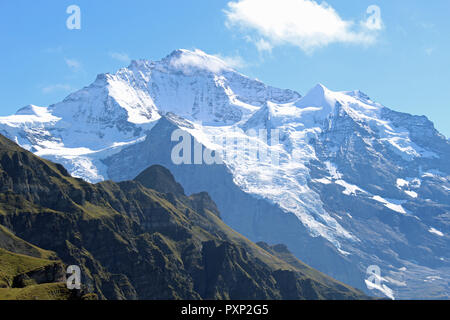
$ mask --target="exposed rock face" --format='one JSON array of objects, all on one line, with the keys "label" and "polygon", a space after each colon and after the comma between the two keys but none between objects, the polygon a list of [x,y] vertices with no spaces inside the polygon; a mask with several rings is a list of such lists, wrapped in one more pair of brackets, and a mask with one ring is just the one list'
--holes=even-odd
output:
[{"label": "exposed rock face", "polygon": [[31,283],[36,284],[55,283],[62,282],[66,282],[66,271],[62,263],[56,263],[48,265],[39,268],[16,276],[13,280],[12,287],[15,288],[21,288],[25,287]]},{"label": "exposed rock face", "polygon": [[[235,182],[233,170],[226,165],[175,165],[171,158],[171,152],[177,143],[171,141],[171,133],[178,129],[188,132],[197,144],[196,134],[189,125],[175,120],[171,117],[163,117],[151,130],[144,141],[124,149],[124,151],[105,160],[110,178],[118,181],[127,179],[127,174],[133,174],[150,164],[158,164],[168,167],[189,194],[206,190],[216,202],[225,222],[252,240],[286,244],[296,256],[330,275],[359,288],[365,288],[366,268],[373,264],[379,265],[387,276],[391,274],[396,298],[407,298],[417,293],[416,287],[422,287],[422,297],[430,295],[436,298],[445,298],[449,274],[446,270],[448,239],[444,230],[448,229],[449,182],[445,172],[449,172],[448,163],[442,160],[448,158],[449,150],[448,142],[426,121],[421,118],[390,112],[389,119],[396,122],[409,117],[409,123],[418,122],[424,132],[432,137],[439,146],[433,149],[436,155],[430,158],[415,157],[411,158],[395,149],[389,141],[377,138],[364,122],[360,122],[349,110],[337,104],[332,117],[318,136],[308,142],[318,158],[305,162],[308,178],[304,180],[312,195],[307,199],[315,204],[310,209],[312,215],[324,212],[329,213],[332,229],[349,231],[353,239],[332,235],[331,239],[340,244],[339,251],[334,244],[320,237],[310,237],[311,231],[293,214],[287,214],[284,208],[262,197],[256,197],[250,192],[244,192]],[[431,282],[425,280],[433,275],[432,269],[439,273],[439,279]],[[278,120],[272,115],[271,124],[261,120],[263,125],[269,129]],[[417,150],[427,147],[423,141],[415,140]],[[327,216],[316,215],[323,224]],[[134,171],[124,169],[132,162]],[[321,203],[320,211],[315,211],[317,203]],[[296,190],[294,185],[285,194]],[[284,143],[296,143],[292,138]],[[388,113],[385,109],[379,109],[382,114]],[[279,179],[294,177],[286,175]],[[407,152],[419,152],[412,149]]]},{"label": "exposed rock face", "polygon": [[212,199],[207,192],[202,192],[194,194],[193,194],[189,197],[190,203],[192,208],[201,214],[205,215],[208,211],[212,213],[221,219],[221,215],[219,209],[218,209],[216,204]]},{"label": "exposed rock face", "polygon": [[184,195],[184,189],[180,184],[176,182],[173,176],[168,169],[161,166],[155,165],[139,174],[135,179],[135,181],[141,182],[143,186],[147,188],[153,189],[162,193],[171,193],[174,195]]},{"label": "exposed rock face", "polygon": [[[206,193],[188,197],[176,187],[177,194],[163,193],[144,187],[140,181],[129,181],[118,183],[108,181],[94,185],[71,177],[59,166],[35,156],[0,136],[0,171],[2,181],[9,182],[0,194],[0,224],[15,233],[16,241],[20,238],[39,247],[52,250],[68,265],[79,265],[82,270],[82,283],[101,298],[116,299],[239,299],[330,298],[349,299],[366,298],[362,293],[338,282],[306,266],[302,269],[269,253],[227,227],[218,217],[217,208]],[[61,268],[51,261],[46,267],[25,272],[13,281],[19,286],[24,285],[30,280],[38,282],[62,279]],[[168,187],[161,182],[174,183],[167,171],[160,167],[151,167],[144,176],[164,181],[153,181],[151,185]],[[298,279],[296,287],[289,287],[279,276],[280,269],[288,271],[292,279]],[[310,279],[312,284],[305,283],[303,279]],[[313,286],[315,295],[309,291]]]}]

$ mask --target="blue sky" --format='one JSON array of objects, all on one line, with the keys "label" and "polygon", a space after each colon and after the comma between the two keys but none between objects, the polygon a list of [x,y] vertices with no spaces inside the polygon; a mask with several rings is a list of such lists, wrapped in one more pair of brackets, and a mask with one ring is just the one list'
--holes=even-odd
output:
[{"label": "blue sky", "polygon": [[[1,0],[0,5],[0,64],[0,115],[11,114],[24,105],[33,104],[44,106],[60,101],[69,93],[91,83],[99,73],[113,72],[129,63],[129,59],[159,60],[177,48],[200,49],[208,53],[222,56],[243,73],[278,87],[294,89],[304,94],[317,83],[322,83],[332,90],[362,90],[375,100],[395,110],[428,116],[443,134],[450,137],[450,23],[450,0],[425,1],[421,0],[328,0],[327,4],[313,3],[309,0],[262,0],[256,8],[253,0],[168,0],[162,1],[124,0],[57,0]],[[81,8],[81,30],[70,30],[66,28],[67,7],[74,4]],[[372,5],[379,6],[381,17],[368,27],[366,23],[370,14],[365,11]]]}]

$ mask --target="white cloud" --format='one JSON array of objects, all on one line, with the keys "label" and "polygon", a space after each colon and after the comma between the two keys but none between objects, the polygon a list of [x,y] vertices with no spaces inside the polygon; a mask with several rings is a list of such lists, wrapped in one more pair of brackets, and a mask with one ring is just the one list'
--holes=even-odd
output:
[{"label": "white cloud", "polygon": [[53,54],[61,53],[63,52],[63,48],[62,46],[59,46],[55,47],[51,47],[44,49],[45,54],[46,53]]},{"label": "white cloud", "polygon": [[267,51],[271,52],[273,48],[273,45],[267,41],[263,39],[259,39],[258,41],[255,41],[255,44],[259,52],[260,51]]},{"label": "white cloud", "polygon": [[383,22],[381,18],[381,11],[379,7],[375,5],[372,5],[368,7],[366,12],[369,16],[366,21],[361,21],[361,25],[367,29],[369,30],[378,31],[382,29],[383,29]]},{"label": "white cloud", "polygon": [[225,56],[221,54],[216,54],[212,56],[214,56],[219,59],[223,61],[228,67],[235,69],[239,68],[243,68],[247,66],[247,64],[241,56],[237,55],[229,56]]},{"label": "white cloud", "polygon": [[45,87],[42,88],[42,92],[45,94],[49,94],[58,91],[70,91],[74,89],[69,85],[67,84],[52,84],[54,85],[49,85]]},{"label": "white cloud", "polygon": [[111,58],[112,58],[121,62],[128,63],[131,61],[128,54],[124,53],[116,52],[110,52],[109,54]]},{"label": "white cloud", "polygon": [[252,34],[251,38],[259,50],[270,51],[273,47],[287,44],[296,46],[306,52],[311,52],[316,49],[334,43],[348,43],[368,45],[372,44],[376,41],[378,33],[383,27],[380,11],[378,6],[370,6],[367,11],[368,18],[358,23],[355,21],[342,19],[336,10],[325,2],[320,4],[312,0],[236,0],[228,2],[228,8],[224,11],[227,18],[226,23],[228,27],[238,27],[245,32]]},{"label": "white cloud", "polygon": [[216,57],[207,54],[200,50],[196,49],[192,52],[193,51],[184,50],[181,55],[171,61],[172,66],[177,68],[184,69],[188,71],[190,67],[207,70],[216,73],[221,71],[227,67],[224,61]]},{"label": "white cloud", "polygon": [[419,25],[424,29],[431,30],[435,29],[436,25],[434,23],[426,22],[420,22]]},{"label": "white cloud", "polygon": [[177,57],[171,61],[172,66],[183,69],[188,72],[190,68],[195,68],[200,69],[207,70],[214,73],[218,73],[224,70],[232,68],[236,68],[245,66],[244,60],[239,56],[224,56],[220,54],[213,55],[209,55],[198,49],[193,50],[195,51],[182,50],[181,54]]},{"label": "white cloud", "polygon": [[82,65],[81,62],[78,61],[74,59],[65,58],[65,61],[68,67],[76,71],[80,69]]}]

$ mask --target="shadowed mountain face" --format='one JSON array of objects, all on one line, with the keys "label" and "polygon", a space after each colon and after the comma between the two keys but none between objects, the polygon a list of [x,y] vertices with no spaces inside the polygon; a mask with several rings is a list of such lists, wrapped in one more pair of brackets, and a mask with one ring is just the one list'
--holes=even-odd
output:
[{"label": "shadowed mountain face", "polygon": [[137,176],[134,180],[139,182],[147,188],[153,189],[163,193],[172,193],[173,195],[184,196],[184,190],[182,186],[176,182],[173,176],[169,170],[159,165],[155,165],[145,170]]},{"label": "shadowed mountain face", "polygon": [[[40,290],[39,297],[52,298],[47,293],[62,280],[62,265],[80,265],[82,272],[82,282],[89,291],[107,299],[351,299],[366,298],[362,293],[332,279],[309,267],[282,250],[284,254],[265,244],[256,245],[226,226],[221,220],[216,206],[206,192],[187,196],[168,170],[160,166],[151,167],[140,174],[135,180],[118,183],[107,181],[95,185],[70,176],[63,167],[37,157],[0,135],[0,288],[0,298],[20,298],[23,290]],[[24,271],[30,276],[17,278]],[[49,271],[38,273],[32,271],[36,269]],[[51,272],[53,277],[43,276]],[[31,284],[24,280],[34,279]]]},{"label": "shadowed mountain face", "polygon": [[[448,164],[442,161],[449,151],[448,144],[420,117],[414,118],[418,127],[423,126],[422,132],[435,137],[436,143],[442,145],[435,152],[441,152],[440,158],[405,160],[382,143],[371,137],[364,124],[359,123],[338,109],[329,128],[316,139],[311,139],[310,143],[317,152],[318,159],[307,163],[309,178],[292,193],[308,186],[314,194],[313,201],[322,203],[324,210],[345,230],[349,230],[355,239],[338,238],[343,250],[337,250],[333,244],[322,237],[311,237],[310,232],[294,214],[287,213],[281,206],[241,189],[233,178],[233,170],[225,164],[175,165],[171,158],[171,152],[179,142],[171,140],[171,135],[176,129],[188,132],[192,140],[190,153],[194,155],[194,146],[198,141],[190,125],[171,115],[163,117],[151,130],[144,141],[128,147],[121,152],[104,160],[109,176],[116,181],[124,180],[151,164],[159,164],[168,168],[189,194],[207,190],[220,209],[224,222],[252,240],[286,244],[295,256],[331,276],[358,288],[365,288],[366,268],[371,265],[379,265],[390,282],[396,298],[421,297],[446,298],[448,285],[448,238],[444,230],[448,230],[448,179],[433,173],[432,167],[441,168],[442,172],[448,172]],[[396,121],[404,115],[399,114]],[[309,209],[314,212],[314,205]]]}]

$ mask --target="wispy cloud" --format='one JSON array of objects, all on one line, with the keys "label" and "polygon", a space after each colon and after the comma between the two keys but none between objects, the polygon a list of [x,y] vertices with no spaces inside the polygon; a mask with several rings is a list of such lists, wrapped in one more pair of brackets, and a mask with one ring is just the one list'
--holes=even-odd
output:
[{"label": "wispy cloud", "polygon": [[436,27],[437,26],[433,23],[427,22],[422,22],[424,21],[420,22],[419,21],[419,26],[423,28],[424,29],[430,30],[434,30]]},{"label": "wispy cloud", "polygon": [[380,11],[377,6],[370,6],[367,11],[368,18],[362,21],[344,20],[333,7],[324,2],[320,4],[313,0],[235,0],[229,2],[225,10],[226,18],[226,23],[229,28],[237,27],[248,36],[260,51],[270,51],[273,47],[287,44],[297,46],[302,50],[309,53],[316,49],[334,43],[349,43],[367,45],[375,44],[379,32],[383,27]]},{"label": "wispy cloud", "polygon": [[57,47],[52,47],[46,48],[43,50],[45,53],[54,54],[58,54],[63,52],[63,47],[61,46],[55,46]]},{"label": "wispy cloud", "polygon": [[195,51],[183,50],[179,56],[171,60],[172,66],[183,69],[187,71],[192,68],[196,68],[211,71],[209,72],[217,73],[232,68],[241,68],[246,65],[245,61],[238,55],[232,56],[225,56],[221,54],[209,55],[198,49],[193,50]]},{"label": "wispy cloud", "polygon": [[226,56],[226,55],[219,54],[215,54],[214,56],[223,61],[229,67],[234,69],[245,68],[247,65],[246,61],[239,55]]},{"label": "wispy cloud", "polygon": [[109,55],[111,58],[117,60],[121,62],[128,63],[131,61],[131,60],[128,54],[126,53],[114,52],[110,52]]},{"label": "wispy cloud", "polygon": [[42,92],[45,94],[49,94],[60,91],[69,92],[73,90],[72,86],[71,86],[67,84],[51,84],[53,85],[49,85],[42,88]]},{"label": "wispy cloud", "polygon": [[77,70],[81,69],[82,65],[78,60],[74,59],[65,58],[66,65],[70,68],[75,71],[79,71]]},{"label": "wispy cloud", "polygon": [[273,45],[269,42],[263,39],[258,39],[260,40],[255,41],[255,45],[260,52],[266,51],[271,52],[273,48]]},{"label": "wispy cloud", "polygon": [[435,51],[435,48],[431,47],[427,48],[425,48],[425,53],[427,56],[431,56]]}]

